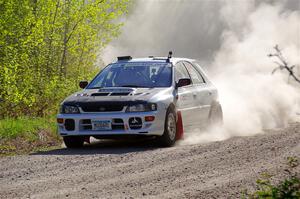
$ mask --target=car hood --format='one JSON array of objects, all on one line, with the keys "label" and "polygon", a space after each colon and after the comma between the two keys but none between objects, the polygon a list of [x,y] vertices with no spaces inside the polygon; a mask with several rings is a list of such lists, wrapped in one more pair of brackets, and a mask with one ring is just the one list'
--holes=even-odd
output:
[{"label": "car hood", "polygon": [[115,87],[113,88],[88,89],[85,89],[74,94],[65,99],[63,103],[66,104],[76,104],[92,102],[119,102],[121,101],[126,102],[157,101],[158,97],[162,96],[171,91],[171,88],[129,88],[119,87]]}]

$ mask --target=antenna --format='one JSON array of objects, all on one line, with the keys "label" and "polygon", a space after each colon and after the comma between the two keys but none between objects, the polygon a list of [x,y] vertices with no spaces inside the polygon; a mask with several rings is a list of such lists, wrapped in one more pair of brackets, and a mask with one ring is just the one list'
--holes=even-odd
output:
[{"label": "antenna", "polygon": [[172,51],[169,51],[168,57],[167,60],[168,64],[169,63],[171,58],[172,58],[172,53],[173,55]]},{"label": "antenna", "polygon": [[172,56],[173,52],[171,51],[169,51],[168,58],[168,59],[172,58]]}]

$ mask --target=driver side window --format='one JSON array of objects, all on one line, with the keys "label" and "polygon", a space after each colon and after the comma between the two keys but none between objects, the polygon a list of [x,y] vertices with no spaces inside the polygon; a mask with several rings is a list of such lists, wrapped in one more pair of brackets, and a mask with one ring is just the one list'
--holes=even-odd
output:
[{"label": "driver side window", "polygon": [[194,67],[195,66],[191,66],[193,65],[187,62],[184,62],[184,64],[186,67],[191,77],[193,84],[200,84],[205,83],[204,79],[203,78],[200,74]]},{"label": "driver side window", "polygon": [[177,63],[175,66],[175,80],[177,83],[179,79],[186,78],[190,78],[189,74],[187,70],[184,65],[180,62],[181,63]]}]

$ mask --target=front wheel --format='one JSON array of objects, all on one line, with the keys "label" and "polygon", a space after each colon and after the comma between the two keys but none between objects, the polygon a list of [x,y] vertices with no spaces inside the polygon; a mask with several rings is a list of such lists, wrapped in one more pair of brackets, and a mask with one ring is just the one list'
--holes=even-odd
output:
[{"label": "front wheel", "polygon": [[63,140],[67,148],[79,148],[83,146],[84,142],[84,137],[80,136],[65,136],[64,135]]},{"label": "front wheel", "polygon": [[163,135],[160,137],[159,138],[160,143],[162,146],[169,147],[174,145],[176,140],[177,130],[176,119],[176,115],[175,110],[171,107],[169,107],[167,111],[165,120],[164,131]]}]

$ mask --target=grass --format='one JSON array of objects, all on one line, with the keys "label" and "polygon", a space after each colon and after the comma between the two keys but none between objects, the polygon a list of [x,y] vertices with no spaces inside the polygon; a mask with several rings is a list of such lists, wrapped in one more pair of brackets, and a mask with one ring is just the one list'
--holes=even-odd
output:
[{"label": "grass", "polygon": [[15,119],[11,118],[8,118],[0,120],[0,139],[13,139],[21,136],[22,137],[26,139],[34,141],[34,140],[38,139],[38,134],[37,132],[41,130],[48,130],[52,132],[56,132],[56,124],[54,119],[50,118],[36,118],[22,117],[20,118]]},{"label": "grass", "polygon": [[0,120],[0,154],[5,155],[9,154],[22,153],[26,153],[34,151],[39,148],[45,148],[50,147],[57,146],[60,142],[59,136],[57,134],[55,117],[43,118],[39,118],[21,117],[19,118],[6,118]]}]

